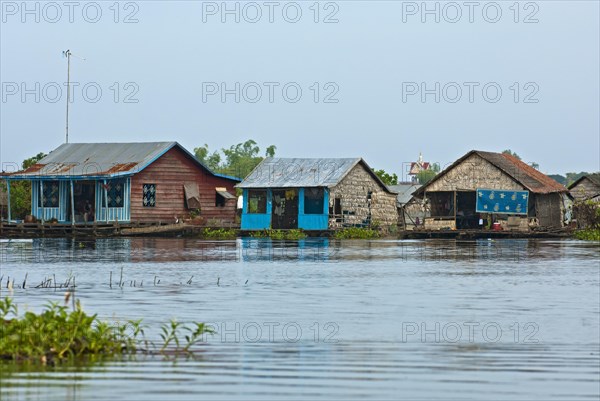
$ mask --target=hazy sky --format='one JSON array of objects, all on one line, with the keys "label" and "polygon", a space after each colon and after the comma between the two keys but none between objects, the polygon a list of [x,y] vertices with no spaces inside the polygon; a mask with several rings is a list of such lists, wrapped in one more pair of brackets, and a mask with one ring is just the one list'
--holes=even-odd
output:
[{"label": "hazy sky", "polygon": [[74,2],[27,2],[2,1],[0,72],[2,85],[0,158],[4,165],[56,147],[65,140],[66,60],[60,53],[67,49],[86,60],[71,58],[71,80],[76,82],[70,113],[70,142],[177,141],[190,150],[207,142],[212,150],[254,138],[263,148],[274,143],[280,157],[364,157],[371,166],[398,173],[422,151],[425,159],[445,166],[471,149],[499,151],[509,147],[529,162],[537,162],[545,173],[600,170],[599,83],[599,2],[593,1],[481,2],[426,2],[393,1],[207,2],[196,1]]}]

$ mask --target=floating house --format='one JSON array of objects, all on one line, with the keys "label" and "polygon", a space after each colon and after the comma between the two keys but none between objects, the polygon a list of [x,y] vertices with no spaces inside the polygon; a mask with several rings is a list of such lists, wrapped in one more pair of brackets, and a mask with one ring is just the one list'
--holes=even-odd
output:
[{"label": "floating house", "polygon": [[590,200],[600,202],[600,172],[595,174],[589,174],[581,177],[570,185],[569,184],[568,188],[575,201],[583,201]]},{"label": "floating house", "polygon": [[243,204],[241,228],[245,230],[282,229],[324,230],[346,227],[376,227],[386,228],[397,225],[396,194],[389,190],[362,158],[321,159],[291,158],[265,158],[237,187],[243,189]]},{"label": "floating house", "polygon": [[236,178],[214,173],[176,142],[146,142],[142,143],[75,143],[63,144],[37,163],[27,169],[4,176],[10,188],[10,182],[14,180],[27,180],[32,182],[32,197],[31,214],[40,221],[54,220],[60,223],[81,224],[97,222],[142,223],[173,222],[191,214],[202,216],[206,221],[212,220],[218,224],[234,224],[236,201],[234,185],[241,181]]},{"label": "floating house", "polygon": [[533,227],[556,228],[563,227],[570,219],[570,197],[565,187],[512,155],[474,150],[467,153],[441,172],[429,182],[413,193],[414,196],[423,200],[429,210],[430,216],[425,219],[425,229],[475,229],[489,227],[498,222],[498,228],[526,231]]}]

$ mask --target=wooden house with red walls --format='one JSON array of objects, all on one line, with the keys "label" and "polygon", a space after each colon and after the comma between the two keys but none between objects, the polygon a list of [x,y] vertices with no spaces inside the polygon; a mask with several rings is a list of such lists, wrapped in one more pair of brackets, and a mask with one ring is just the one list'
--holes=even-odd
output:
[{"label": "wooden house with red walls", "polygon": [[142,143],[75,143],[63,144],[37,163],[25,170],[6,175],[9,192],[11,180],[29,180],[32,184],[32,197],[31,214],[41,221],[55,220],[60,223],[83,224],[94,222],[152,223],[165,222],[171,223],[191,214],[201,216],[203,221],[212,225],[230,226],[235,223],[236,199],[234,186],[241,181],[237,178],[215,173],[197,159],[177,142],[146,142]]}]

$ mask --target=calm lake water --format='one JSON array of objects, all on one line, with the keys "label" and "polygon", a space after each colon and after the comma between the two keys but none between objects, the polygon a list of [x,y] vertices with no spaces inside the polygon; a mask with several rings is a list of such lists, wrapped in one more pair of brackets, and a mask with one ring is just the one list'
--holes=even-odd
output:
[{"label": "calm lake water", "polygon": [[[65,290],[34,287],[48,279],[65,282],[70,275],[76,279],[77,295],[86,311],[109,321],[143,318],[147,326],[147,337],[157,339],[160,325],[174,318],[181,322],[208,321],[219,333],[206,338],[193,359],[166,360],[160,357],[140,357],[76,367],[22,369],[0,364],[1,399],[79,400],[112,399],[346,399],[351,398],[402,399],[598,399],[600,395],[600,249],[598,243],[569,240],[513,240],[339,241],[320,239],[291,242],[251,239],[232,241],[203,241],[191,239],[100,239],[89,243],[62,239],[0,241],[2,296],[13,295],[22,313],[27,310],[39,311],[49,300],[62,302]],[[7,279],[14,279],[16,288],[27,276],[26,288],[7,289]]]}]

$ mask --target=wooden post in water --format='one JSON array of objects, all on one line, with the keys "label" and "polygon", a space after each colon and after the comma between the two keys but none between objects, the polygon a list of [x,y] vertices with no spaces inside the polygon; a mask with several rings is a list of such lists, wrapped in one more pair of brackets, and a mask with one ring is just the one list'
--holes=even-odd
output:
[{"label": "wooden post in water", "polygon": [[71,207],[71,225],[74,226],[75,224],[74,202],[74,188],[73,181],[71,178],[70,183],[70,187]]},{"label": "wooden post in water", "polygon": [[40,180],[40,188],[39,199],[41,206],[41,221],[43,225],[44,223],[44,205],[43,186],[43,180]]},{"label": "wooden post in water", "polygon": [[103,180],[104,186],[103,185],[104,191],[105,209],[105,222],[108,223],[108,205],[107,186],[107,180],[105,179]]},{"label": "wooden post in water", "polygon": [[453,203],[454,203],[453,207],[454,211],[454,225],[456,230],[457,228],[457,193],[455,189],[454,194],[454,198]]},{"label": "wooden post in water", "polygon": [[11,200],[10,191],[11,187],[10,184],[10,180],[6,180],[7,182],[7,204],[8,208],[7,213],[8,222],[10,223],[11,219]]}]

